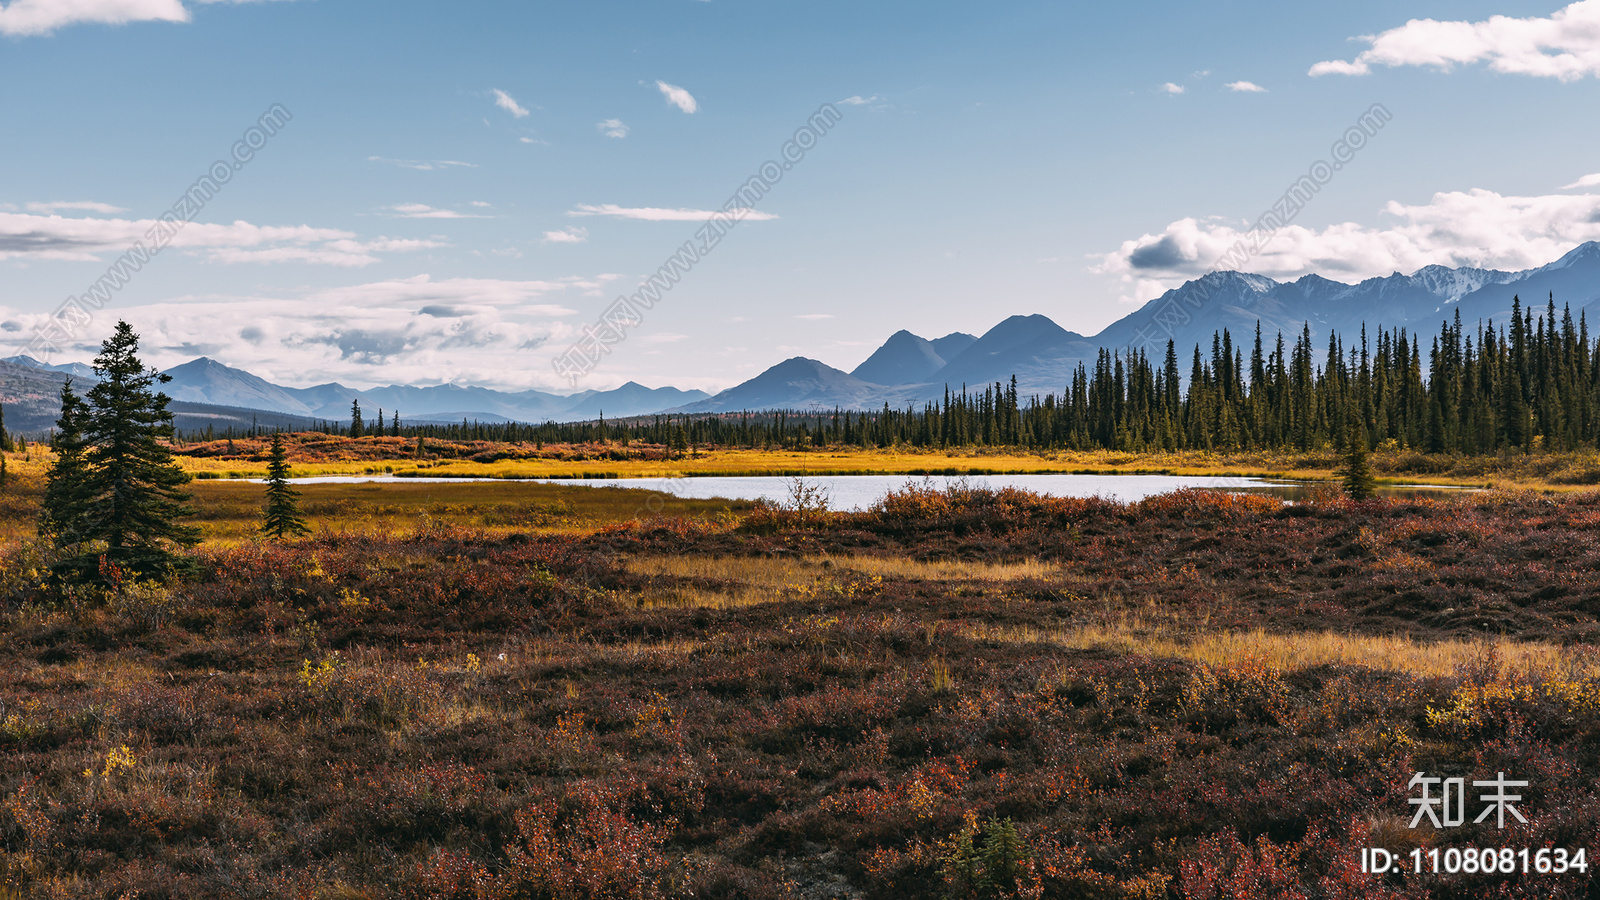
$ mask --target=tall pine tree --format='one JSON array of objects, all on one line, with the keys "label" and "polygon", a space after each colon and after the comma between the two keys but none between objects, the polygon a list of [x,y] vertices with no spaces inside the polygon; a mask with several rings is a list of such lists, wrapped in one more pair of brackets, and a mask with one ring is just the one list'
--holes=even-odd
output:
[{"label": "tall pine tree", "polygon": [[163,577],[183,562],[173,548],[191,546],[200,541],[198,529],[177,521],[195,512],[186,505],[190,495],[182,489],[191,479],[174,461],[165,441],[173,436],[173,414],[166,408],[171,399],[154,389],[171,378],[145,366],[137,357],[138,336],[126,322],[120,322],[93,363],[98,382],[87,393],[90,408],[83,431],[86,441],[88,525],[86,538],[106,542],[105,558],[129,577]]},{"label": "tall pine tree", "polygon": [[289,470],[286,451],[280,434],[274,433],[269,456],[266,498],[261,527],[262,534],[281,540],[285,538],[308,534],[310,530],[300,515],[298,504],[299,493],[291,487],[288,480]]},{"label": "tall pine tree", "polygon": [[41,501],[38,525],[40,535],[69,557],[76,554],[91,532],[89,470],[86,457],[87,445],[85,434],[89,415],[87,405],[73,390],[70,377],[63,384],[60,396],[61,413],[51,443],[56,457],[48,471],[45,491]]}]

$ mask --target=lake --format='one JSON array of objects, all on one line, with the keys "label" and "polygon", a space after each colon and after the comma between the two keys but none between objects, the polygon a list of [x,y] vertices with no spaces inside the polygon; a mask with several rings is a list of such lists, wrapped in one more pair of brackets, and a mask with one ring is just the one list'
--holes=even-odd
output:
[{"label": "lake", "polygon": [[[861,510],[869,507],[886,493],[912,483],[930,482],[937,488],[959,483],[995,489],[1014,487],[1049,496],[1085,497],[1098,496],[1121,502],[1134,502],[1150,496],[1185,488],[1215,489],[1265,494],[1292,501],[1308,499],[1320,484],[1244,477],[1095,474],[1020,474],[1012,475],[950,476],[858,475],[807,477],[807,481],[821,486],[829,498],[829,507],[838,510]],[[522,479],[531,482],[597,488],[653,491],[686,499],[761,499],[781,503],[790,499],[793,478],[770,476],[733,477]],[[508,480],[491,478],[398,477],[397,476],[324,476],[289,479],[296,484],[339,483],[440,483]],[[1432,485],[1382,485],[1379,495],[1442,497],[1470,489]]]}]

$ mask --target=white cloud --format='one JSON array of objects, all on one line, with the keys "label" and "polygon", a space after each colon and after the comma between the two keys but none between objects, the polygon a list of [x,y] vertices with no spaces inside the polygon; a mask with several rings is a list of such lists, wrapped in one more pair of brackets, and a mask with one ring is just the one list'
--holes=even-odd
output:
[{"label": "white cloud", "polygon": [[335,310],[430,306],[444,303],[463,304],[477,308],[514,307],[519,313],[558,316],[572,315],[575,310],[556,304],[530,304],[549,295],[569,291],[575,288],[599,288],[601,283],[596,279],[573,277],[552,280],[516,281],[474,278],[459,278],[436,281],[426,274],[408,278],[316,290],[305,296],[305,302],[325,310]]},{"label": "white cloud", "polygon": [[472,201],[468,204],[477,208],[491,208],[493,204],[483,201]]},{"label": "white cloud", "polygon": [[[179,297],[152,304],[120,304],[117,313],[141,333],[141,357],[162,368],[205,354],[279,383],[301,386],[337,381],[350,385],[459,383],[513,390],[569,387],[551,366],[551,360],[567,350],[594,313],[577,314],[605,301],[596,293],[608,287],[600,276],[571,276],[522,281],[470,278],[437,279],[425,275],[270,295],[214,295]],[[42,324],[48,313],[26,313],[0,308],[0,320],[16,321],[27,332]],[[608,375],[648,379],[646,372],[626,372],[626,345],[616,348]],[[62,359],[93,357],[99,336],[92,345],[64,349]]]},{"label": "white cloud", "polygon": [[1224,86],[1234,92],[1261,93],[1267,92],[1267,89],[1250,81],[1241,80],[1234,82],[1228,83]]},{"label": "white cloud", "polygon": [[85,211],[109,215],[129,211],[124,208],[118,207],[108,204],[90,201],[74,201],[70,202],[30,202],[24,205],[29,212],[44,214],[50,214],[62,211]]},{"label": "white cloud", "polygon": [[801,314],[792,317],[799,320],[826,320],[836,318],[831,314]]},{"label": "white cloud", "polygon": [[452,160],[410,160],[394,159],[377,156],[369,156],[368,161],[388,163],[403,168],[424,171],[438,170],[453,167],[479,168],[476,164]]},{"label": "white cloud", "polygon": [[598,122],[596,128],[601,131],[605,136],[613,138],[626,138],[629,132],[629,127],[619,119],[613,118]]},{"label": "white cloud", "polygon": [[1315,63],[1308,72],[1309,76],[1316,77],[1329,74],[1356,75],[1364,75],[1369,73],[1370,69],[1366,64],[1358,61],[1354,62],[1333,60]]},{"label": "white cloud", "polygon": [[588,238],[588,230],[580,227],[570,227],[559,231],[545,231],[540,243],[560,243],[573,244],[586,242]]},{"label": "white cloud", "polygon": [[[1377,226],[1346,222],[1315,229],[1299,225],[1286,226],[1242,269],[1282,280],[1315,273],[1345,281],[1412,271],[1433,264],[1519,270],[1549,263],[1583,241],[1600,240],[1600,194],[1507,196],[1481,189],[1436,193],[1428,202],[1412,206],[1391,200],[1380,212],[1390,222]],[[1143,301],[1206,271],[1249,231],[1249,224],[1213,219],[1183,218],[1168,225],[1163,231],[1123,242],[1115,252],[1101,255],[1090,270],[1119,277],[1128,290],[1122,299]]]},{"label": "white cloud", "polygon": [[1167,82],[1162,85],[1159,90],[1169,94],[1176,95],[1185,93],[1186,88],[1180,85],[1171,82]]},{"label": "white cloud", "polygon": [[1333,60],[1313,64],[1308,74],[1315,76],[1330,74],[1365,75],[1375,66],[1426,66],[1448,71],[1455,66],[1486,62],[1493,71],[1571,81],[1600,73],[1600,0],[1579,0],[1545,18],[1516,18],[1498,15],[1477,22],[1416,19],[1379,34],[1359,37],[1371,46],[1351,61]]},{"label": "white cloud", "polygon": [[655,84],[669,103],[685,113],[692,114],[698,111],[698,104],[696,100],[688,91],[683,88],[658,80]]},{"label": "white cloud", "polygon": [[493,89],[496,106],[509,112],[515,118],[523,118],[530,115],[529,110],[520,105],[512,96],[500,89]]},{"label": "white cloud", "polygon": [[178,0],[15,0],[0,9],[0,33],[12,36],[27,36],[48,34],[61,27],[81,23],[93,23],[117,25],[143,21],[188,22],[190,14]]},{"label": "white cloud", "polygon": [[1585,188],[1600,185],[1600,173],[1594,173],[1582,177],[1572,184],[1564,185],[1562,189],[1565,190],[1579,188]]},{"label": "white cloud", "polygon": [[[14,0],[7,5],[0,6],[0,33],[14,37],[45,35],[65,26],[85,23],[117,25],[148,21],[190,22],[190,13],[179,0]],[[255,0],[196,0],[204,4],[223,2],[235,3],[250,2]]]},{"label": "white cloud", "polygon": [[864,98],[858,94],[838,101],[838,103],[844,105],[858,106],[865,105],[875,102],[879,99],[878,95]]},{"label": "white cloud", "polygon": [[461,213],[453,210],[435,208],[421,203],[408,203],[385,208],[391,216],[401,218],[455,219],[470,218],[487,218],[482,215]]},{"label": "white cloud", "polygon": [[[627,208],[612,204],[593,205],[589,204],[580,204],[566,214],[570,216],[605,216],[646,221],[704,221],[714,216],[725,215],[722,211],[688,209],[646,208]],[[766,221],[778,219],[777,215],[748,209],[743,211],[741,218],[745,221]]]},{"label": "white cloud", "polygon": [[[352,232],[307,226],[259,226],[237,220],[230,224],[190,223],[175,233],[166,248],[225,263],[297,261],[339,266],[364,266],[378,261],[377,253],[416,251],[445,245],[438,240],[392,240],[384,238],[362,241]],[[119,254],[141,241],[149,247],[151,231],[159,226],[155,220],[72,218],[0,212],[0,258],[80,261],[99,260]]]}]

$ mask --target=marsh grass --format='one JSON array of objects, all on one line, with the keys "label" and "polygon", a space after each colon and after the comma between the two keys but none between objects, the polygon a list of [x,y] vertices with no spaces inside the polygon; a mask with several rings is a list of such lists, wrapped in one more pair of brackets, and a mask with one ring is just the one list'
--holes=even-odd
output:
[{"label": "marsh grass", "polygon": [[[1105,450],[1024,450],[1017,448],[824,448],[806,451],[702,448],[696,456],[677,458],[660,446],[607,444],[543,445],[435,441],[429,458],[415,459],[414,443],[402,438],[349,438],[306,434],[289,447],[295,475],[372,475],[516,478],[578,478],[794,476],[889,474],[920,475],[1079,474],[1144,474],[1266,477],[1328,481],[1336,479],[1341,459],[1333,449],[1143,452]],[[1459,485],[1566,490],[1600,484],[1600,452],[1590,449],[1562,452],[1507,452],[1482,456],[1426,454],[1396,446],[1374,450],[1371,461],[1380,483],[1428,482]],[[263,477],[266,440],[241,440],[189,446],[179,451],[185,468],[203,478]]]},{"label": "marsh grass", "polygon": [[[961,623],[929,623],[930,635],[946,627],[969,639],[1007,644],[1038,644],[1056,648],[1111,651],[1121,655],[1181,659],[1218,668],[1249,661],[1292,673],[1323,666],[1354,666],[1418,677],[1452,677],[1494,658],[1501,678],[1583,680],[1600,678],[1600,655],[1586,647],[1565,647],[1548,642],[1483,639],[1423,640],[1412,636],[1306,631],[1212,629],[1206,613],[1171,609],[1150,601],[1131,610],[1126,598],[1105,595],[1084,604],[1089,621],[1071,628]],[[629,558],[622,563],[627,572],[675,582],[638,593],[633,604],[642,609],[700,608],[726,610],[780,602],[815,603],[819,586],[850,578],[852,573],[901,580],[935,582],[946,592],[976,584],[1002,598],[1009,583],[1027,579],[1060,585],[1081,583],[1064,565],[1032,559],[1009,563],[978,563],[860,555],[787,558],[679,555],[657,555]]]},{"label": "marsh grass", "polygon": [[[399,484],[300,484],[302,510],[313,531],[405,535],[436,526],[469,527],[491,535],[535,531],[575,532],[649,516],[686,517],[709,521],[730,512],[735,514],[749,510],[749,502],[721,500],[687,500],[650,491],[509,482],[487,482]],[[209,543],[226,545],[251,540],[257,535],[263,491],[262,484],[202,480],[193,484],[198,523]]]},{"label": "marsh grass", "polygon": [[634,596],[633,604],[642,609],[681,608],[734,609],[776,602],[815,602],[820,598],[858,596],[880,585],[884,579],[997,586],[1024,579],[1070,580],[1061,565],[1032,559],[1009,563],[989,563],[943,560],[926,561],[894,556],[836,555],[784,558],[684,555],[664,556],[651,555],[624,560],[626,571],[663,581]]},{"label": "marsh grass", "polygon": [[1165,624],[1125,620],[1118,622],[1055,630],[1024,626],[961,625],[955,631],[974,640],[1015,644],[1035,644],[1077,650],[1102,650],[1154,658],[1178,658],[1218,668],[1252,662],[1292,673],[1323,666],[1352,666],[1419,677],[1454,677],[1483,666],[1485,659],[1497,660],[1493,678],[1536,681],[1554,678],[1575,682],[1600,678],[1600,658],[1589,647],[1570,648],[1548,643],[1499,640],[1421,640],[1404,636],[1346,634],[1324,631],[1273,633],[1262,630],[1182,631]]}]

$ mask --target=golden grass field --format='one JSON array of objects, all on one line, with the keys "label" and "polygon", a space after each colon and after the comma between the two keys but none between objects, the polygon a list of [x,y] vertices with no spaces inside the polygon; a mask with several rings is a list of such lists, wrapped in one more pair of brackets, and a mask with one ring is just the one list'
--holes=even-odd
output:
[{"label": "golden grass field", "polygon": [[[435,523],[476,529],[492,535],[521,531],[579,531],[651,516],[711,518],[748,511],[753,505],[747,501],[687,500],[654,491],[607,489],[508,480],[458,483],[299,484],[301,512],[314,532],[368,531],[386,534],[408,533]],[[252,481],[198,479],[189,485],[197,515],[194,519],[208,545],[229,545],[249,541],[257,535],[264,487]],[[7,460],[9,483],[0,493],[0,546],[32,537],[46,464],[37,454],[30,461],[14,455]]]},{"label": "golden grass field", "polygon": [[[1449,677],[1486,658],[1499,660],[1501,677],[1528,680],[1591,680],[1600,675],[1600,657],[1591,648],[1489,638],[1424,641],[1405,636],[1313,631],[1275,633],[1262,630],[1212,629],[1206,620],[1147,603],[1142,607],[1110,602],[1084,602],[1079,620],[1064,628],[976,625],[954,621],[924,621],[932,636],[945,628],[963,637],[984,642],[1082,650],[1099,650],[1157,658],[1184,659],[1219,668],[1247,660],[1290,673],[1328,665],[1350,665],[1423,677]],[[1011,602],[1018,581],[1045,583],[1057,589],[1070,589],[1082,583],[1067,566],[1032,559],[1003,563],[924,561],[897,557],[832,555],[790,559],[640,555],[623,561],[628,571],[662,581],[628,599],[639,609],[735,609],[767,604],[811,605],[824,598],[837,600],[874,591],[885,578],[921,581],[947,595],[980,595],[999,605]]]},{"label": "golden grass field", "polygon": [[[1204,452],[1040,451],[976,448],[919,451],[911,448],[798,450],[705,449],[673,459],[663,449],[615,445],[501,445],[512,458],[489,462],[472,460],[489,444],[435,445],[426,458],[415,458],[412,443],[400,438],[314,438],[303,447],[290,444],[290,462],[295,476],[392,474],[398,476],[513,479],[832,475],[1144,474],[1251,477],[1314,481],[1336,480],[1343,460],[1335,450]],[[1395,447],[1379,447],[1370,458],[1380,484],[1426,483],[1483,488],[1570,490],[1600,484],[1600,453],[1593,450],[1470,457],[1444,454],[1424,454]],[[266,466],[264,440],[217,442],[179,457],[183,467],[200,479],[264,477]]]},{"label": "golden grass field", "polygon": [[[522,458],[483,462],[467,458],[441,458],[445,452],[467,457],[493,445],[455,445],[435,441],[426,457],[414,458],[414,444],[402,438],[334,438],[310,434],[290,441],[290,460],[294,477],[383,475],[461,478],[462,483],[300,484],[305,514],[315,529],[407,531],[434,521],[500,532],[515,530],[576,530],[653,515],[709,517],[749,509],[749,502],[683,500],[655,492],[618,491],[517,483],[528,479],[831,475],[1140,474],[1245,476],[1317,482],[1337,479],[1340,458],[1330,450],[1303,452],[1272,451],[1147,453],[1100,451],[1072,452],[857,450],[704,450],[675,460],[659,449],[604,445],[513,447]],[[1428,483],[1489,488],[1569,491],[1600,483],[1600,454],[1593,451],[1487,457],[1432,456],[1381,448],[1372,457],[1381,484]],[[253,535],[261,487],[244,479],[265,477],[265,439],[241,439],[185,446],[176,460],[192,475],[198,523],[208,541],[238,542]],[[25,454],[8,454],[9,485],[0,490],[0,539],[15,540],[31,535],[32,497],[37,495],[51,454],[40,444]]]},{"label": "golden grass field", "polygon": [[[574,459],[557,457],[505,460],[490,463],[445,459],[418,462],[401,454],[390,460],[348,459],[291,460],[295,476],[383,474],[467,478],[607,478],[823,475],[1098,473],[1147,474],[1244,474],[1225,459],[1188,454],[1160,455],[1108,453],[1037,453],[958,451],[849,450],[815,451],[718,449],[672,459]],[[265,476],[266,461],[243,457],[182,457],[184,468],[199,477],[239,478]],[[1320,469],[1304,469],[1304,476],[1315,477]],[[1258,473],[1291,476],[1290,471]]]}]

